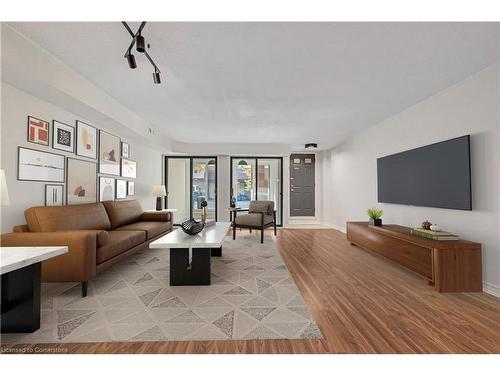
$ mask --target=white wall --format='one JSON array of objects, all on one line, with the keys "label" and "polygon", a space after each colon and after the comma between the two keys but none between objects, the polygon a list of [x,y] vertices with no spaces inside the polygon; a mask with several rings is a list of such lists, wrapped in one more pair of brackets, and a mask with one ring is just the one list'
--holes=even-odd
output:
[{"label": "white wall", "polygon": [[[380,206],[384,211],[384,223],[396,223],[408,226],[416,226],[427,219],[465,238],[482,243],[483,266],[485,289],[495,292],[495,286],[500,286],[500,247],[499,243],[500,213],[500,172],[499,65],[494,65],[443,91],[357,135],[330,151],[323,153],[325,164],[324,194],[326,210],[324,221],[344,230],[346,221],[357,220],[367,220],[365,210],[372,206]],[[471,133],[472,184],[473,192],[473,211],[464,211],[377,203],[376,158],[383,156],[453,138]]]},{"label": "white wall", "polygon": [[[38,182],[17,181],[17,147],[21,146],[56,153],[75,158],[80,158],[74,154],[53,149],[50,142],[50,146],[42,146],[27,142],[27,116],[31,115],[51,122],[54,119],[74,126],[77,119],[86,122],[104,130],[109,130],[90,120],[76,115],[3,82],[1,86],[1,168],[5,170],[10,198],[10,206],[1,208],[1,233],[11,232],[13,225],[25,223],[24,214],[25,209],[33,206],[44,205],[44,187],[46,183]],[[151,185],[161,184],[162,168],[162,162],[161,153],[138,144],[132,139],[122,138],[130,143],[131,159],[137,160],[137,177],[135,185],[135,198],[139,200],[144,209],[153,209],[155,204],[155,198],[151,196]],[[116,135],[121,136],[119,132],[113,131]]]}]

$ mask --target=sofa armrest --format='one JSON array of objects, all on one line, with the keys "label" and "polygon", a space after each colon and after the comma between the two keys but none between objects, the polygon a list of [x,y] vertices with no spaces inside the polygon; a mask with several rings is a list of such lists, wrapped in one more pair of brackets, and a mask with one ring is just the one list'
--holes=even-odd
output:
[{"label": "sofa armrest", "polygon": [[96,274],[96,258],[97,236],[96,231],[78,230],[79,231],[46,232],[10,233],[1,235],[0,240],[0,245],[16,247],[25,246],[68,246],[68,253],[52,258],[42,262],[42,280],[62,282],[67,281],[87,281]]},{"label": "sofa armrest", "polygon": [[[107,231],[105,230],[84,230],[85,232],[94,233],[95,233],[96,237],[96,246],[99,247],[103,246],[107,243],[109,239],[109,235]],[[56,233],[62,233],[73,232],[76,230],[57,230]]]},{"label": "sofa armrest", "polygon": [[141,217],[142,221],[170,221],[172,220],[172,216],[170,212],[165,212],[159,211],[157,212],[144,212]]}]

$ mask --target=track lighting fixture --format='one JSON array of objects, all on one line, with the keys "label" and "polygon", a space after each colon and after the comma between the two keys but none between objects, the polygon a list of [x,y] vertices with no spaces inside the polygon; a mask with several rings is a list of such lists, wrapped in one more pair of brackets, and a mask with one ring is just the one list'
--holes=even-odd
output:
[{"label": "track lighting fixture", "polygon": [[128,54],[124,56],[128,59],[127,60],[128,64],[131,69],[135,69],[137,66],[135,58],[133,54],[128,53]]},{"label": "track lighting fixture", "polygon": [[145,39],[142,35],[138,34],[135,38],[136,50],[141,53],[144,53],[146,49],[145,48]]},{"label": "track lighting fixture", "polygon": [[[146,49],[146,43],[145,39],[142,35],[142,31],[147,23],[142,21],[136,33],[133,32],[126,22],[121,22],[132,37],[132,41],[127,50],[124,56],[127,60],[128,64],[131,69],[136,69],[137,65],[135,57],[132,53],[132,49],[135,44],[136,51],[145,55],[154,68],[153,77],[153,82],[156,84],[160,84],[161,82],[160,70],[154,62],[149,54]],[[148,42],[147,46],[148,50],[150,48],[150,44]]]},{"label": "track lighting fixture", "polygon": [[159,84],[161,83],[160,72],[158,70],[155,70],[154,74],[153,72],[153,80],[155,84]]}]

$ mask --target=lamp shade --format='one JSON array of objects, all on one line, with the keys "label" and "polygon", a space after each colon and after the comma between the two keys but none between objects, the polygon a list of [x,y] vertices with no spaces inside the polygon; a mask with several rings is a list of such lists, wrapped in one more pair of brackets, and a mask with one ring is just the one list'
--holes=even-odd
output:
[{"label": "lamp shade", "polygon": [[6,206],[10,205],[10,201],[7,186],[5,175],[5,173],[3,169],[1,169],[0,172],[0,196],[1,194],[0,206]]},{"label": "lamp shade", "polygon": [[167,195],[165,185],[154,185],[152,191],[152,195],[156,197],[163,197]]}]

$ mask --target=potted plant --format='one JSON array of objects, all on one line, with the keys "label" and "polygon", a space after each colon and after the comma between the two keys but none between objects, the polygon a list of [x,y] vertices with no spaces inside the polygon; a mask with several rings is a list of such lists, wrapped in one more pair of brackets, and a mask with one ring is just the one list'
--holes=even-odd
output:
[{"label": "potted plant", "polygon": [[383,210],[374,208],[371,208],[367,210],[367,213],[369,217],[369,224],[375,226],[382,226],[382,220],[381,218],[383,214]]}]

